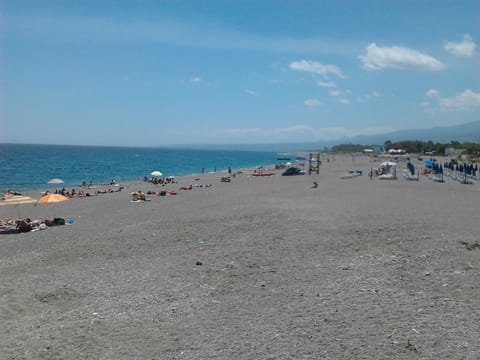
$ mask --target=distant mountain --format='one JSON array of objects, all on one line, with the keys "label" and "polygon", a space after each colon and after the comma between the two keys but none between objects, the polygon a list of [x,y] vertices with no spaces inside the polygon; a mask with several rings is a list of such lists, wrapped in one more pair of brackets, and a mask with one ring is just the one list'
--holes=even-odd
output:
[{"label": "distant mountain", "polygon": [[362,144],[375,144],[382,145],[385,141],[390,140],[393,142],[400,141],[416,140],[425,141],[431,141],[435,143],[450,143],[451,141],[468,142],[473,142],[480,143],[480,121],[453,126],[443,127],[437,127],[426,129],[420,129],[400,130],[389,133],[377,135],[362,135],[349,138],[346,138],[336,141],[337,144],[343,143]]},{"label": "distant mountain", "polygon": [[321,151],[326,147],[343,144],[382,145],[388,140],[393,142],[400,141],[418,140],[423,141],[431,141],[435,143],[450,143],[451,141],[480,143],[480,121],[460,125],[444,127],[437,127],[426,129],[420,129],[400,130],[388,133],[375,135],[362,135],[351,137],[347,137],[330,141],[307,142],[297,143],[254,144],[225,144],[193,145],[178,145],[178,147],[187,148],[235,150],[268,151],[276,152]]},{"label": "distant mountain", "polygon": [[[436,127],[425,129],[418,129],[400,130],[388,133],[373,135],[360,135],[352,137],[347,137],[331,141],[322,141],[309,143],[295,144],[276,144],[274,148],[279,149],[283,145],[283,151],[317,151],[322,150],[326,147],[342,144],[382,145],[388,140],[393,142],[402,141],[412,141],[416,140],[423,141],[431,141],[435,143],[450,143],[451,141],[480,143],[480,121],[476,121],[459,125],[442,127]],[[266,147],[269,145],[263,145]]]}]

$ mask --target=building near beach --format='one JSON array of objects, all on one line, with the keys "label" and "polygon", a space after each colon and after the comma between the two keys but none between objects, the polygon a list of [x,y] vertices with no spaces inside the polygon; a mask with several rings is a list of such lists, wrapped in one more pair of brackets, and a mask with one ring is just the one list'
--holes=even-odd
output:
[{"label": "building near beach", "polygon": [[453,158],[456,158],[461,156],[464,149],[459,149],[451,147],[446,147],[445,150],[445,156]]},{"label": "building near beach", "polygon": [[403,149],[392,149],[388,150],[388,152],[390,155],[402,155],[406,153],[407,152]]}]

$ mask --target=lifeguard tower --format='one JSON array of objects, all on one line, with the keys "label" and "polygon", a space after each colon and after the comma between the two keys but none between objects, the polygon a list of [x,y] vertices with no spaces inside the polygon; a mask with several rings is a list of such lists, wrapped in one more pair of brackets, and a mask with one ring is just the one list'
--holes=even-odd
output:
[{"label": "lifeguard tower", "polygon": [[321,163],[320,157],[320,153],[310,153],[309,156],[309,165],[308,174],[310,175],[313,173],[319,174],[319,170]]}]

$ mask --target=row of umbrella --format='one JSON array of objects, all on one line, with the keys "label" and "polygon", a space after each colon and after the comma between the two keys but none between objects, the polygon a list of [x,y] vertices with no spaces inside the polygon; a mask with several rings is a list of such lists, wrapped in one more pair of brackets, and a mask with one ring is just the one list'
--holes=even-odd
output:
[{"label": "row of umbrella", "polygon": [[445,167],[453,171],[457,171],[460,172],[468,174],[466,175],[471,175],[475,176],[478,171],[478,165],[468,164],[465,163],[461,164],[455,164],[451,162],[447,162],[449,163],[445,163]]},{"label": "row of umbrella", "polygon": [[44,204],[61,202],[69,199],[63,195],[59,194],[47,194],[43,196],[38,200],[31,197],[22,195],[13,195],[6,198],[0,201],[0,206],[9,205],[16,205],[34,203],[36,202],[40,204]]},{"label": "row of umbrella", "polygon": [[[13,205],[29,204],[33,203],[44,204],[50,204],[65,201],[69,199],[61,194],[46,194],[39,199],[38,200],[31,197],[17,194],[12,194],[12,195],[4,197],[4,199],[0,201],[0,206]],[[64,183],[63,179],[55,178],[48,181],[48,184],[57,185]],[[150,174],[155,177],[160,177],[164,175],[159,171],[154,171]]]},{"label": "row of umbrella", "polygon": [[[31,197],[19,194],[10,194],[6,193],[1,201],[0,199],[0,206],[14,205],[16,206],[24,204],[38,203],[39,204],[50,204],[65,201],[69,199],[61,194],[46,194],[39,199],[38,200]],[[63,180],[56,178],[49,181],[48,180],[48,184],[63,184],[64,182]],[[55,217],[55,211],[54,214]]]},{"label": "row of umbrella", "polygon": [[[16,206],[24,204],[38,203],[39,204],[51,204],[68,200],[68,198],[63,195],[59,194],[46,194],[37,200],[31,197],[22,195],[15,195],[9,196],[4,199],[0,201],[0,206],[14,205]],[[20,218],[19,210],[18,212],[18,217]],[[55,216],[55,208],[54,210],[54,218]]]}]

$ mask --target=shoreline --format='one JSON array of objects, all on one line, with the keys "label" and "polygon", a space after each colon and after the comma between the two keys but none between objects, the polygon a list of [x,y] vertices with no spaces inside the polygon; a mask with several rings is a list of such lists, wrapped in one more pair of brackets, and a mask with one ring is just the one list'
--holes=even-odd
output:
[{"label": "shoreline", "polygon": [[[84,187],[80,184],[78,185],[65,187],[65,190],[71,189],[75,189],[75,191],[89,189],[89,190],[98,189],[103,189],[109,188],[113,189],[120,186],[127,189],[134,185],[145,184],[143,185],[149,184],[154,186],[156,185],[145,181],[142,178],[134,180],[121,181],[113,183],[93,183],[91,187],[90,186]],[[184,182],[184,180],[205,177],[213,178],[215,175],[220,176],[228,174],[228,169],[223,170],[213,171],[208,172],[187,174],[176,176],[170,176],[175,179],[175,183],[169,184],[170,185],[180,182]],[[52,193],[59,189],[64,187],[62,183],[56,187],[46,186],[45,190],[40,189],[26,190],[23,193],[28,195],[33,194],[43,193],[46,191]],[[256,167],[244,167],[246,168],[232,169],[232,173],[247,172],[253,172]],[[271,170],[275,170],[275,164],[270,164],[268,165],[263,165]],[[152,179],[152,176],[145,176],[149,179]],[[159,177],[163,179],[167,177]]]},{"label": "shoreline", "polygon": [[[131,192],[136,192],[140,191],[146,194],[149,198],[156,195],[148,194],[151,192],[168,191],[170,192],[175,191],[179,194],[180,187],[187,187],[191,185],[192,189],[201,185],[211,184],[219,183],[223,177],[240,177],[251,176],[257,167],[247,167],[245,168],[233,169],[230,175],[228,169],[224,170],[178,176],[174,177],[175,181],[164,185],[157,185],[142,179],[121,182],[92,184],[90,187],[77,186],[65,187],[61,184],[54,186],[50,184],[43,189],[39,189],[17,192],[18,194],[31,197],[38,201],[46,192],[50,194],[60,193],[63,187],[68,194],[73,190],[78,194],[84,192],[83,196],[68,197],[68,201],[53,205],[60,208],[69,202],[73,202],[123,194],[122,197],[126,194],[131,198]],[[16,214],[22,214],[22,218],[36,218],[28,215],[29,210],[34,214],[39,214],[38,208],[44,208],[49,205],[42,205],[35,203],[27,204],[0,206],[0,219],[14,219]],[[275,169],[276,164],[261,167],[270,171],[275,171],[279,174],[283,169]],[[89,197],[85,194],[90,193]]]}]

